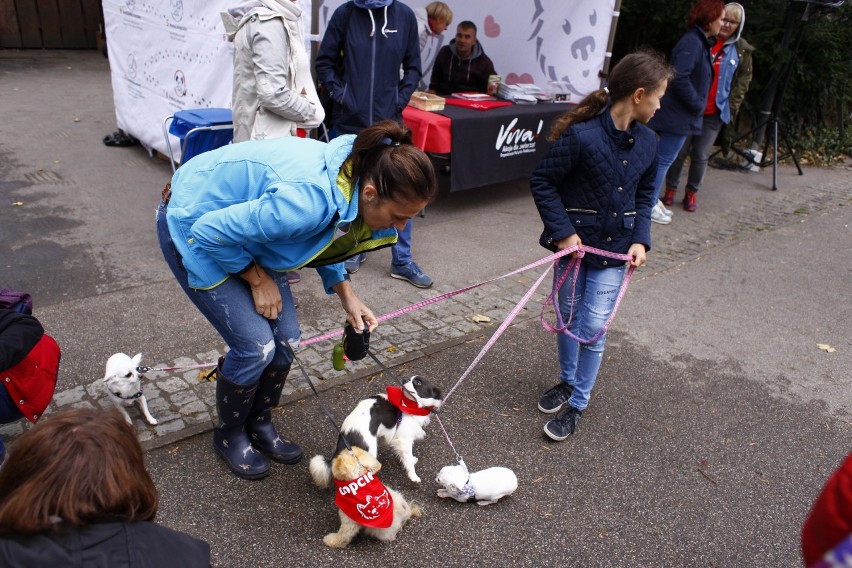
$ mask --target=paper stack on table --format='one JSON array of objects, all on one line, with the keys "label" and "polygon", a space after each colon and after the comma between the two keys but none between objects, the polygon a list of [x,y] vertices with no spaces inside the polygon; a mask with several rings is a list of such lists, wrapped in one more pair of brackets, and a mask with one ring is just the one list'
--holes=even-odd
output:
[{"label": "paper stack on table", "polygon": [[515,84],[511,84],[501,83],[497,92],[499,98],[512,101],[518,104],[536,104],[542,95],[542,89],[534,84],[525,83]]}]

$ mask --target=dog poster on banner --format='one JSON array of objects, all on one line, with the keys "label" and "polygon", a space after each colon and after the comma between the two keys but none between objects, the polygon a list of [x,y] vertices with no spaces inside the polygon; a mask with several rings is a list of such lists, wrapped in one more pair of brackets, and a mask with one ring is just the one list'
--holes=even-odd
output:
[{"label": "dog poster on banner", "polygon": [[[139,0],[103,0],[104,20],[117,126],[138,139],[147,148],[167,154],[162,127],[164,118],[181,110],[212,107],[230,108],[232,99],[233,47],[226,37],[220,13],[240,3],[233,0],[165,0],[154,2]],[[311,13],[311,0],[299,0],[306,29],[310,29]],[[178,156],[177,138],[172,138],[173,152]]]},{"label": "dog poster on banner", "polygon": [[[607,56],[609,36],[614,16],[615,0],[523,0],[516,2],[493,2],[481,0],[469,0],[462,3],[449,3],[453,16],[452,23],[444,33],[444,45],[448,45],[455,35],[457,24],[468,19],[477,26],[477,38],[492,61],[498,74],[502,74],[506,83],[533,83],[546,90],[550,82],[565,82],[575,102],[601,86],[600,72],[603,68]],[[318,22],[321,35],[334,11],[345,0],[314,0],[319,2]],[[403,2],[413,8],[426,6],[430,0],[414,0]]]},{"label": "dog poster on banner", "polygon": [[[103,0],[107,44],[116,114],[117,126],[140,140],[144,146],[166,153],[162,124],[164,118],[179,110],[208,107],[230,107],[233,48],[226,39],[219,12],[234,4],[229,0],[166,0],[159,2],[145,2],[141,0]],[[176,144],[174,150],[179,154]]]}]

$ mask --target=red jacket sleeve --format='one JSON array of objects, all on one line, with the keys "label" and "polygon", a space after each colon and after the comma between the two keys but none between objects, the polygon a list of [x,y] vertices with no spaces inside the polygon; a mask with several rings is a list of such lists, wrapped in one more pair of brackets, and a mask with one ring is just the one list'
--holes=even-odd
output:
[{"label": "red jacket sleeve", "polygon": [[852,533],[852,452],[828,480],[813,506],[804,524],[802,532],[802,549],[805,566],[811,566],[817,562],[830,550]]}]

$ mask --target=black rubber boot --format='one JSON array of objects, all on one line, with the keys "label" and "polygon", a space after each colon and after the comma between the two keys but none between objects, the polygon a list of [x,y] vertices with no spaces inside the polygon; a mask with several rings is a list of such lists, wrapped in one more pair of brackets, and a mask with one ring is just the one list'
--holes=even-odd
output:
[{"label": "black rubber boot", "polygon": [[261,479],[269,474],[269,462],[257,451],[253,448],[245,427],[245,423],[252,409],[252,404],[256,397],[258,385],[236,385],[223,376],[220,368],[217,372],[216,389],[216,401],[219,418],[214,430],[213,441],[214,449],[237,477],[250,480]]},{"label": "black rubber boot", "polygon": [[283,388],[290,369],[289,365],[288,367],[276,369],[267,368],[261,377],[251,410],[246,425],[252,445],[274,461],[286,464],[294,464],[299,462],[303,456],[302,451],[298,445],[280,437],[273,424],[271,410],[278,405]]}]

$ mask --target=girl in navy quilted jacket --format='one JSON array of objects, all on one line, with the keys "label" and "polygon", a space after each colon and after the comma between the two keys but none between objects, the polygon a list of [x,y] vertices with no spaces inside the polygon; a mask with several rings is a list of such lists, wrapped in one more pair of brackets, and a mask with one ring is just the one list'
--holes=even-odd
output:
[{"label": "girl in navy quilted jacket", "polygon": [[[651,211],[656,169],[656,135],[645,125],[658,109],[672,72],[661,56],[648,52],[629,54],[611,70],[608,87],[592,92],[579,105],[556,120],[549,138],[556,143],[531,176],[531,190],[544,225],[540,244],[553,251],[586,245],[611,252],[632,255],[632,266],[643,266],[650,244]],[[544,393],[538,404],[539,411],[557,415],[545,425],[544,432],[551,439],[561,441],[574,433],[579,418],[586,407],[600,366],[606,337],[605,332],[597,341],[583,345],[563,333],[556,336],[561,373],[559,384]],[[626,267],[625,262],[585,253],[574,283],[570,274],[558,293],[558,307],[572,334],[584,338],[596,336],[614,309]],[[569,260],[564,256],[557,269],[557,278],[566,270]]]}]

